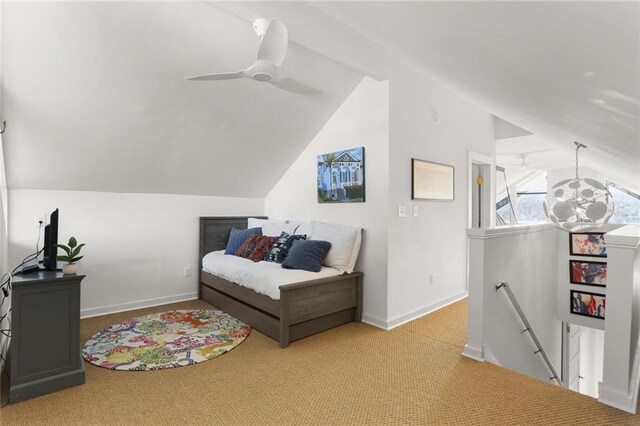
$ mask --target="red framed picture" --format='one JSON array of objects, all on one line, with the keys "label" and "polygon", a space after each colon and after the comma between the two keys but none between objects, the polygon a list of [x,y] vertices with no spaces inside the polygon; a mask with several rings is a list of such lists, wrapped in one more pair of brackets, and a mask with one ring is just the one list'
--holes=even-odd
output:
[{"label": "red framed picture", "polygon": [[607,283],[607,263],[605,262],[586,261],[576,260],[569,260],[570,278],[570,282],[573,284],[578,284],[605,287]]}]

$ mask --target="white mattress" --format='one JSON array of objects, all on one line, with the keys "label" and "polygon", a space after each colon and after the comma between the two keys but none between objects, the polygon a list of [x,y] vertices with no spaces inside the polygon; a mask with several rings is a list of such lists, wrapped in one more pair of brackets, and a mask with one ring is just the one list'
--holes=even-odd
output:
[{"label": "white mattress", "polygon": [[322,278],[341,275],[340,271],[332,268],[322,267],[319,272],[312,272],[301,270],[294,270],[282,268],[280,264],[266,261],[254,262],[248,259],[232,255],[224,255],[224,250],[209,253],[203,257],[202,267],[204,271],[251,289],[259,293],[266,295],[275,300],[280,300],[279,286]]}]

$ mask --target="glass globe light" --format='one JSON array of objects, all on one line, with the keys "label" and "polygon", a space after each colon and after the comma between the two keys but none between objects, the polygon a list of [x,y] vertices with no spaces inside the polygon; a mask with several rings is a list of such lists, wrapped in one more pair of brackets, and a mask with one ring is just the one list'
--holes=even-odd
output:
[{"label": "glass globe light", "polygon": [[576,175],[574,179],[563,180],[553,185],[543,204],[545,214],[552,223],[563,230],[576,231],[581,229],[598,227],[608,222],[614,211],[614,205],[610,191],[601,183],[596,180],[588,178],[580,179],[578,173],[578,153],[579,149],[587,146],[574,141],[576,148]]}]

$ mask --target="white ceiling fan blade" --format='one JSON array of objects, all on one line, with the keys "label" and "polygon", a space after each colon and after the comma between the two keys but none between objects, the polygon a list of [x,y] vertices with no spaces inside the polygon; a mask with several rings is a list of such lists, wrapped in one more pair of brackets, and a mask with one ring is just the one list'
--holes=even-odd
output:
[{"label": "white ceiling fan blade", "polygon": [[223,80],[229,80],[242,78],[247,77],[244,70],[243,71],[222,73],[216,73],[208,74],[186,78],[186,80],[200,81]]},{"label": "white ceiling fan blade", "polygon": [[275,19],[272,19],[262,39],[257,56],[258,61],[265,61],[278,68],[283,62],[286,55],[288,44],[288,32],[285,26],[279,21]]},{"label": "white ceiling fan blade", "polygon": [[270,83],[279,88],[286,91],[293,93],[304,95],[311,95],[315,94],[320,93],[317,89],[315,89],[297,81],[287,77],[280,77],[282,78],[272,80]]}]

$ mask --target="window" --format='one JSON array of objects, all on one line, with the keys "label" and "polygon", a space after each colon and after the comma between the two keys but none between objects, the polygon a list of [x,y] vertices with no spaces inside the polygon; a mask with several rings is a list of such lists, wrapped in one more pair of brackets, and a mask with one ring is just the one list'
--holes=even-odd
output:
[{"label": "window", "polygon": [[531,180],[522,186],[518,185],[516,208],[516,214],[519,223],[523,223],[546,222],[546,218],[543,207],[547,192],[547,176],[546,172],[540,172]]},{"label": "window", "polygon": [[[506,189],[499,194],[496,208],[498,222],[504,225],[520,223],[535,223],[547,221],[543,207],[547,191],[547,175],[545,171],[536,171],[525,176],[509,188],[515,188],[515,195],[511,189],[511,196],[515,198],[512,206]],[[515,208],[515,217],[512,213]]]},{"label": "window", "polygon": [[620,186],[610,181],[606,181],[606,185],[612,195],[613,201],[615,205],[614,212],[608,223],[621,224],[640,224],[640,195],[634,192]]},{"label": "window", "polygon": [[499,222],[502,222],[498,225],[506,225],[511,223],[511,204],[509,203],[509,199],[506,195],[504,198],[497,203],[497,213],[499,217]]}]

